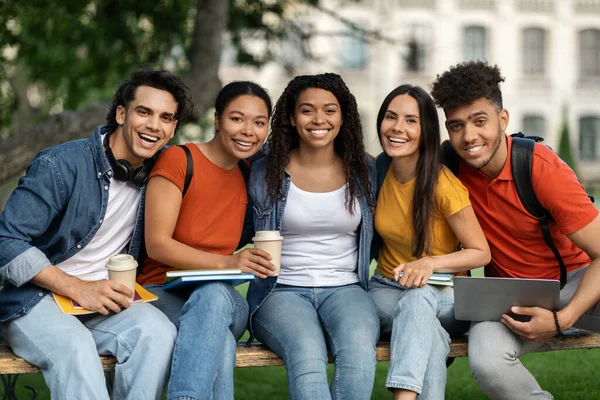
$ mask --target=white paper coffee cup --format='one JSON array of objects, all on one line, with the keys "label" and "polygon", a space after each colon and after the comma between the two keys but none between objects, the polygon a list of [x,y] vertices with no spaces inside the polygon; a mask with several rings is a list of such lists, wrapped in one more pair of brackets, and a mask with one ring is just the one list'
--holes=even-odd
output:
[{"label": "white paper coffee cup", "polygon": [[136,260],[130,255],[124,254],[121,254],[110,257],[106,267],[108,271],[109,279],[123,284],[129,288],[135,293],[136,272],[138,264]]},{"label": "white paper coffee cup", "polygon": [[279,231],[256,231],[253,240],[255,248],[257,248],[266,251],[272,258],[270,261],[275,267],[274,275],[278,276],[280,274],[281,264],[281,254],[283,237],[280,235]]}]

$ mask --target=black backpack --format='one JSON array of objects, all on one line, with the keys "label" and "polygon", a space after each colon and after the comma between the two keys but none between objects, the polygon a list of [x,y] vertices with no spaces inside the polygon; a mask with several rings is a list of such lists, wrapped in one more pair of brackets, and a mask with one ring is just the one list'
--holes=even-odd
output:
[{"label": "black backpack", "polygon": [[[515,186],[520,200],[527,212],[537,219],[539,223],[545,243],[551,250],[558,263],[560,270],[560,287],[561,289],[565,286],[567,272],[562,258],[551,237],[549,226],[549,222],[553,219],[551,215],[539,202],[532,186],[532,162],[534,146],[535,142],[543,142],[544,138],[536,136],[526,136],[521,132],[510,135],[513,137],[511,155],[511,164]],[[459,163],[460,159],[449,141],[443,143],[443,150],[444,164],[458,177]],[[591,201],[594,202],[594,198],[589,196]]]}]

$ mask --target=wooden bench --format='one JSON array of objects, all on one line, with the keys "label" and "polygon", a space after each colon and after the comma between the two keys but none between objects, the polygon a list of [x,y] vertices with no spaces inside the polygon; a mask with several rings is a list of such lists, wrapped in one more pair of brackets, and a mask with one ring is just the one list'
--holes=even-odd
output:
[{"label": "wooden bench", "polygon": [[[16,399],[15,393],[18,374],[40,373],[40,369],[14,354],[8,345],[0,344],[0,374],[3,386],[5,399]],[[538,348],[535,352],[544,352],[557,350],[584,349],[600,348],[600,335],[576,330],[566,332],[566,336],[553,338]],[[264,346],[258,343],[248,346],[244,343],[239,343],[237,349],[236,368],[250,367],[283,366],[283,360]],[[449,357],[463,357],[468,355],[468,346],[467,337],[453,338],[450,348]],[[382,341],[377,344],[376,361],[389,361],[390,351],[389,341]],[[100,356],[100,360],[105,371],[114,371],[116,360],[111,356]],[[32,392],[32,399],[36,398],[36,389],[29,386],[24,387]]]},{"label": "wooden bench", "polygon": [[[264,346],[260,344],[254,344],[247,346],[243,343],[239,343],[237,349],[236,368],[250,367],[283,366],[283,360]],[[600,348],[600,335],[575,330],[562,337],[556,337],[544,343],[536,352],[543,352],[559,350]],[[21,358],[15,355],[7,345],[0,345],[0,375],[13,374],[40,373],[39,369]],[[467,356],[467,337],[453,338],[450,348],[450,357],[462,357]],[[389,361],[390,347],[389,342],[381,341],[377,347],[377,361]],[[100,356],[104,371],[113,371],[116,361],[112,356]]]}]

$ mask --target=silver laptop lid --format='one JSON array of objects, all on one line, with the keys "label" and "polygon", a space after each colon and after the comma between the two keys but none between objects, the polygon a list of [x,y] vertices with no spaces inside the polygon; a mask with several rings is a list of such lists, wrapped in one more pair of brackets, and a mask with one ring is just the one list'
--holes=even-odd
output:
[{"label": "silver laptop lid", "polygon": [[459,320],[482,321],[500,321],[503,314],[508,314],[519,320],[528,320],[528,317],[515,316],[509,309],[513,306],[520,306],[529,307],[536,306],[551,310],[558,310],[559,302],[560,282],[556,280],[524,279],[510,278],[496,278],[454,277],[455,317]]}]

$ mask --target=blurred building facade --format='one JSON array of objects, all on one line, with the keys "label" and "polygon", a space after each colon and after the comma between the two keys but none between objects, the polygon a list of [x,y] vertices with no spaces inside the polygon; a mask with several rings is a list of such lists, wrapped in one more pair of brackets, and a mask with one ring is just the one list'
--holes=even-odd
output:
[{"label": "blurred building facade", "polygon": [[[485,59],[499,65],[506,81],[502,86],[505,107],[510,113],[509,132],[522,131],[527,134],[543,136],[547,144],[558,150],[561,127],[566,122],[579,176],[588,189],[600,188],[600,0],[322,0],[321,7],[334,13],[299,7],[289,14],[290,21],[312,33],[307,43],[292,38],[281,44],[278,60],[257,70],[236,65],[229,48],[225,46],[221,67],[221,75],[224,82],[236,79],[253,79],[269,89],[273,99],[277,98],[288,81],[295,75],[331,71],[341,74],[357,99],[365,132],[367,149],[374,155],[380,151],[375,124],[378,108],[389,91],[404,82],[419,85],[429,91],[434,78],[453,64],[473,59]],[[352,29],[343,19],[365,29],[366,35]],[[442,126],[442,137],[448,136]],[[306,57],[308,47],[312,57]]]}]

